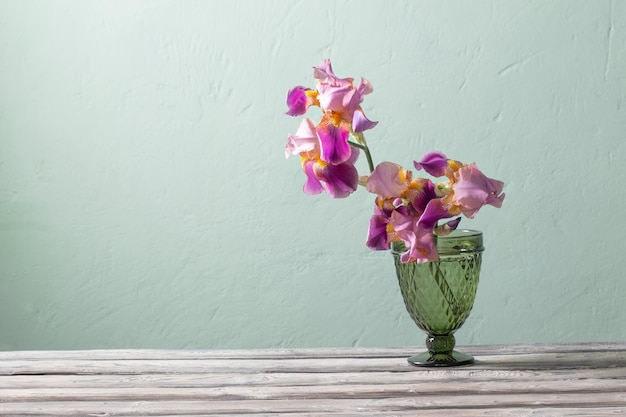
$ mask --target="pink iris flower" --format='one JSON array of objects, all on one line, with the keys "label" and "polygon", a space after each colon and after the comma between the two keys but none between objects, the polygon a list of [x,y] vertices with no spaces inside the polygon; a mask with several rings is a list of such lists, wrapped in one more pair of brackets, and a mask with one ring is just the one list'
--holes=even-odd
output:
[{"label": "pink iris flower", "polygon": [[368,178],[366,184],[366,189],[370,192],[376,194],[382,198],[386,199],[398,197],[408,189],[409,185],[407,173],[400,165],[390,162],[381,162],[375,169]]},{"label": "pink iris flower", "polygon": [[[390,249],[392,242],[403,242],[407,249],[400,257],[402,262],[427,262],[439,259],[434,237],[446,235],[458,227],[462,215],[472,219],[483,205],[501,206],[505,196],[502,182],[485,176],[474,163],[468,165],[451,159],[439,151],[429,151],[418,161],[414,161],[414,167],[438,178],[443,177],[448,179],[435,184],[427,178],[413,178],[412,172],[392,162],[383,162],[375,168],[369,177],[360,178],[354,165],[359,156],[359,147],[365,150],[370,168],[372,164],[369,150],[361,133],[376,126],[378,122],[368,120],[361,107],[364,97],[374,91],[371,83],[363,78],[354,86],[354,78],[339,78],[334,73],[329,59],[314,68],[313,75],[317,82],[315,90],[298,85],[287,93],[287,115],[302,116],[313,106],[321,107],[322,117],[317,124],[311,119],[303,119],[295,134],[289,134],[284,155],[299,155],[306,180],[303,188],[305,193],[316,194],[323,192],[334,198],[344,198],[355,192],[360,182],[370,192],[376,194],[374,215],[371,215],[366,245],[374,250]],[[349,142],[352,134],[356,142]]]},{"label": "pink iris flower", "polygon": [[403,169],[400,165],[390,162],[383,162],[379,164],[368,178],[366,184],[366,189],[370,192],[376,194],[382,199],[392,199],[399,198],[408,202],[410,210],[414,213],[423,213],[428,203],[436,196],[433,183],[429,180],[424,178],[419,178],[413,179],[411,171]]},{"label": "pink iris flower", "polygon": [[323,160],[321,152],[321,142],[314,121],[310,119],[303,119],[296,133],[288,135],[288,141],[285,147],[285,155],[300,154],[302,162],[302,168],[306,176],[306,181],[303,189],[306,194],[318,194],[325,190],[332,198],[344,198],[356,190],[358,186],[358,172],[354,165],[359,155],[358,149],[348,148],[348,157],[336,164],[329,163]]},{"label": "pink iris flower", "polygon": [[398,211],[394,211],[391,216],[390,223],[394,229],[396,234],[405,244],[407,251],[402,254],[400,258],[403,263],[415,262],[422,263],[432,261],[438,259],[438,253],[436,248],[434,236],[432,228],[426,228],[421,225],[416,217],[412,216],[407,216]]},{"label": "pink iris flower", "polygon": [[336,124],[324,117],[316,128],[317,134],[319,138],[321,151],[320,156],[321,159],[331,164],[337,164],[342,163],[348,160],[352,153],[351,147],[348,142],[349,134],[349,127],[344,124],[334,125]]},{"label": "pink iris flower", "polygon": [[[383,162],[377,166],[366,182],[367,190],[377,195],[375,213],[371,218],[366,245],[372,249],[379,250],[389,249],[392,241],[403,241],[408,250],[401,255],[401,262],[426,262],[437,259],[438,255],[434,243],[433,229],[440,218],[448,218],[452,216],[446,211],[440,212],[429,209],[433,201],[437,201],[434,186],[431,181],[423,178],[412,179],[412,173],[398,165],[390,162]],[[458,224],[458,221],[449,223],[447,229],[455,228]],[[428,212],[432,215],[422,222],[424,216]]]},{"label": "pink iris flower", "polygon": [[344,198],[348,196],[358,188],[358,172],[354,165],[354,163],[358,157],[358,151],[356,148],[348,161],[335,165],[326,163],[320,159],[313,156],[308,159],[303,158],[302,165],[307,178],[303,191],[308,194],[318,194],[324,191],[332,198]]},{"label": "pink iris flower", "polygon": [[338,78],[333,72],[330,60],[326,59],[318,66],[314,68],[314,76],[317,80],[318,99],[320,106],[325,113],[337,114],[342,120],[352,124],[353,131],[358,133],[374,127],[378,123],[369,120],[364,114],[360,106],[364,96],[373,92],[373,88],[370,82],[363,78],[357,86],[353,86],[353,78]]},{"label": "pink iris flower", "polygon": [[332,197],[337,198],[345,197],[356,190],[358,183],[358,173],[354,165],[359,154],[358,149],[350,146],[349,139],[352,132],[357,133],[373,128],[377,123],[370,120],[364,115],[360,105],[364,96],[374,91],[369,81],[363,79],[354,87],[352,78],[338,78],[333,72],[330,60],[325,60],[318,66],[314,67],[314,77],[317,81],[316,91],[299,85],[293,88],[287,94],[288,115],[297,116],[304,115],[310,106],[319,106],[323,113],[321,120],[317,125],[310,119],[303,120],[296,134],[290,134],[285,148],[285,155],[298,154],[302,157],[302,167],[307,177],[304,188],[305,193],[316,194],[325,191]]},{"label": "pink iris flower", "polygon": [[[353,152],[348,142],[351,132],[359,133],[374,127],[377,123],[370,120],[365,116],[360,106],[364,95],[371,93],[373,89],[369,81],[363,79],[355,88],[352,78],[338,78],[333,72],[330,60],[326,59],[318,66],[314,68],[314,77],[317,81],[317,89],[313,90],[300,86],[293,87],[287,94],[288,115],[297,116],[305,114],[309,107],[313,105],[321,107],[323,114],[321,121],[315,126],[316,135],[319,143],[319,158],[323,161],[334,166],[348,162]],[[302,135],[289,136],[286,152],[290,153],[294,147],[296,142],[301,142]],[[307,128],[311,124],[307,121]]]},{"label": "pink iris flower", "polygon": [[486,177],[478,168],[475,163],[460,168],[454,175],[455,181],[452,187],[453,193],[450,201],[468,218],[473,218],[480,208],[486,205],[491,205],[500,208],[506,194],[502,193],[504,184],[500,181]]},{"label": "pink iris flower", "polygon": [[402,254],[400,258],[403,263],[414,262],[422,263],[438,259],[438,253],[436,249],[434,237],[432,229],[428,229],[421,226],[418,221],[418,217],[412,216],[407,214],[406,207],[403,206],[388,213],[378,208],[375,209],[375,213],[370,220],[370,225],[366,244],[370,249],[377,250],[386,250],[390,248],[391,241],[402,241],[408,250]]},{"label": "pink iris flower", "polygon": [[354,88],[352,78],[338,78],[334,73],[329,59],[314,68],[314,77],[317,81],[317,94],[316,98],[324,114],[317,128],[321,146],[321,159],[332,164],[344,163],[350,156],[350,146],[348,142],[351,130],[357,133],[373,128],[377,123],[370,120],[364,115],[360,105],[364,95],[371,93],[373,89],[370,83],[364,79]]},{"label": "pink iris flower", "polygon": [[435,221],[461,213],[471,219],[484,205],[501,206],[505,196],[503,192],[503,182],[486,177],[478,168],[476,164],[472,163],[468,165],[448,158],[442,153],[433,151],[425,154],[420,161],[415,161],[414,164],[417,169],[423,169],[431,175],[439,177],[444,176],[448,177],[449,182],[444,188],[447,194],[442,196],[442,201],[432,202],[432,206],[426,210],[424,222],[430,222]]},{"label": "pink iris flower", "polygon": [[437,259],[438,255],[434,243],[434,234],[444,235],[456,229],[461,219],[458,215],[462,214],[469,218],[473,218],[479,209],[488,204],[499,208],[504,200],[503,182],[486,177],[477,167],[475,163],[467,165],[447,158],[444,154],[437,152],[429,152],[418,162],[414,162],[416,168],[425,170],[431,175],[448,177],[448,182],[437,188],[430,180],[422,178],[413,179],[411,171],[405,170],[399,165],[391,162],[384,162],[378,165],[368,178],[365,184],[367,190],[377,195],[375,213],[371,218],[366,245],[372,249],[381,250],[390,249],[390,243],[394,241],[403,241],[408,250],[400,256],[403,262],[426,262]]}]

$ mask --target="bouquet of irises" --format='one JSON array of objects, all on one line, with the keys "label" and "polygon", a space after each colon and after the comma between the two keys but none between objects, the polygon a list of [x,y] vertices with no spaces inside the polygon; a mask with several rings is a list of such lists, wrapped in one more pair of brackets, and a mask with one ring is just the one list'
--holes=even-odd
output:
[{"label": "bouquet of irises", "polygon": [[[308,194],[326,193],[333,198],[345,198],[362,186],[368,191],[376,195],[374,211],[370,221],[366,245],[373,250],[388,250],[393,242],[402,242],[406,250],[401,256],[401,262],[430,262],[438,259],[435,235],[446,235],[457,228],[462,216],[472,219],[483,205],[500,207],[504,199],[503,182],[486,177],[474,163],[466,164],[449,158],[441,152],[429,151],[412,164],[416,171],[422,170],[439,180],[434,182],[427,178],[414,178],[412,172],[393,162],[383,162],[375,166],[364,135],[365,131],[373,128],[378,124],[366,117],[361,106],[364,97],[374,91],[371,83],[363,77],[355,86],[353,78],[337,78],[328,59],[314,68],[313,74],[318,83],[314,89],[301,86],[293,87],[287,95],[288,116],[303,116],[311,106],[319,107],[323,114],[318,122],[305,117],[294,135],[289,133],[284,155],[300,154],[302,169],[306,177],[303,191]],[[361,152],[365,154],[369,168],[369,175],[360,176],[355,164]]]}]

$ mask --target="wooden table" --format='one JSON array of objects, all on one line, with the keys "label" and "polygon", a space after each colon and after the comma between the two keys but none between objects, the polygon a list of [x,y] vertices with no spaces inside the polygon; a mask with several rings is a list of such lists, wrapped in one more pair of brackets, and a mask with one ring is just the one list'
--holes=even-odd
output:
[{"label": "wooden table", "polygon": [[593,344],[554,345],[468,346],[458,349],[475,356],[475,365],[453,368],[417,368],[408,364],[405,358],[417,352],[415,348],[383,348],[244,350],[195,351],[183,350],[123,350],[0,352],[0,416],[9,416],[348,416],[626,416],[626,344]]}]

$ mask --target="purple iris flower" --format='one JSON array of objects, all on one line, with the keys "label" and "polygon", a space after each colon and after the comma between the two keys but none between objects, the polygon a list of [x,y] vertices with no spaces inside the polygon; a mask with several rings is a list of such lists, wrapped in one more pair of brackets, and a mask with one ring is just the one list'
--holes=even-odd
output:
[{"label": "purple iris flower", "polygon": [[358,172],[354,164],[358,157],[359,152],[358,149],[354,149],[349,159],[342,163],[334,165],[325,162],[318,158],[311,158],[303,160],[303,170],[307,178],[303,191],[308,194],[318,194],[324,191],[332,198],[344,198],[348,196],[358,188]]},{"label": "purple iris flower", "polygon": [[425,227],[419,223],[417,218],[413,216],[406,216],[397,210],[392,213],[390,222],[396,234],[405,244],[407,251],[400,256],[401,262],[406,263],[413,262],[422,263],[438,259],[438,253],[436,247],[432,228]]}]

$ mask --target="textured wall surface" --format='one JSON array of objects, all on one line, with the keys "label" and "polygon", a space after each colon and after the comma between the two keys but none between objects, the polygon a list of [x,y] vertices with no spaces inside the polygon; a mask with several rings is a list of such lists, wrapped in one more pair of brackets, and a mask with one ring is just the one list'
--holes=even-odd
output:
[{"label": "textured wall surface", "polygon": [[0,1],[0,349],[151,348],[208,348],[423,345],[423,336],[404,311],[389,252],[370,252],[364,245],[373,197],[361,190],[344,201],[302,194],[303,177],[297,158],[284,159],[286,135],[296,130],[300,120],[284,115],[286,90],[297,84],[313,86],[312,67],[329,57],[338,76],[370,79],[375,91],[362,103],[368,117],[381,123],[366,135],[376,161],[390,160],[408,167],[425,151],[436,149],[465,162],[475,161],[488,175],[505,181],[507,197],[502,210],[489,207],[461,226],[483,230],[487,249],[477,300],[471,317],[457,335],[458,343],[491,343],[626,340],[626,280],[623,273],[626,158],[626,7],[619,1],[334,1]]}]

